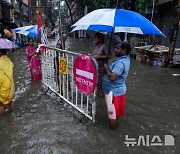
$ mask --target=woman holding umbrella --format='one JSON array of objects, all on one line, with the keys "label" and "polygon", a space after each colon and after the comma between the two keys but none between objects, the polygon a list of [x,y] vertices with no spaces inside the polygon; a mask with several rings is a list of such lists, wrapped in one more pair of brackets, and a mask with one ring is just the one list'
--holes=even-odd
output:
[{"label": "woman holding umbrella", "polygon": [[14,85],[13,72],[13,66],[14,66],[10,59],[7,55],[8,48],[9,49],[18,48],[18,46],[12,42],[6,39],[2,38],[0,38],[0,114],[4,114],[5,113],[5,109],[6,105],[9,105],[9,110],[12,111],[14,110],[14,103],[12,101],[14,94],[15,89]]},{"label": "woman holding umbrella", "polygon": [[26,57],[27,57],[30,69],[31,77],[32,80],[41,80],[42,78],[41,67],[41,63],[39,53],[36,52],[36,48],[34,46],[34,42],[32,38],[29,41],[29,45],[26,50]]},{"label": "woman holding umbrella", "polygon": [[102,93],[102,80],[104,73],[103,68],[104,64],[106,64],[107,63],[109,58],[111,58],[111,54],[109,53],[108,52],[108,47],[104,42],[104,35],[100,33],[96,33],[95,36],[95,40],[96,46],[93,52],[93,55],[96,60],[97,60],[99,69],[98,72],[98,91],[101,95]]}]

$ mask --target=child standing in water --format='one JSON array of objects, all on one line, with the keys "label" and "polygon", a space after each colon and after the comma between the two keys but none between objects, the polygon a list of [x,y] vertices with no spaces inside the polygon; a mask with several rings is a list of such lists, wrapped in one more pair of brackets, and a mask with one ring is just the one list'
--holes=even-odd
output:
[{"label": "child standing in water", "polygon": [[39,53],[36,52],[36,48],[34,47],[34,43],[33,39],[30,39],[29,41],[29,45],[26,50],[26,54],[28,61],[30,69],[31,77],[32,80],[40,80],[42,79],[41,66],[40,56]]}]

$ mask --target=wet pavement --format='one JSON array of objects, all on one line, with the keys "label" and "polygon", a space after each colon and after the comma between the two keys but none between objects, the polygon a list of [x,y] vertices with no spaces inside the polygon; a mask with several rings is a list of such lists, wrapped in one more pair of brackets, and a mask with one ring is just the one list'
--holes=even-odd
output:
[{"label": "wet pavement", "polygon": [[[0,153],[4,154],[19,153],[51,153],[55,154],[68,153],[68,154],[75,153],[91,153],[95,154],[98,153],[102,154],[109,153],[115,154],[124,153],[135,153],[139,154],[144,153],[155,153],[159,154],[180,153],[180,103],[180,76],[173,76],[174,73],[179,74],[180,69],[160,68],[152,67],[131,59],[131,67],[127,82],[127,88],[126,113],[125,117],[119,119],[118,129],[114,131],[109,129],[105,103],[102,97],[97,103],[97,110],[96,123],[93,123],[86,119],[80,122],[79,121],[81,115],[68,105],[64,103],[58,98],[45,95],[40,81],[31,82],[30,77],[29,70],[25,56],[25,49],[19,49],[21,50],[9,54],[15,66],[14,75],[16,90],[14,101],[15,101],[15,111],[11,113],[9,112],[2,116],[0,116]],[[154,135],[158,135],[164,144],[164,135],[172,135],[175,139],[175,146],[150,146],[136,145],[127,147],[124,142],[125,140],[125,135],[138,140],[139,135],[150,136],[150,142]],[[66,44],[68,50],[77,51],[84,53],[91,53],[92,49],[89,41],[84,39],[73,39],[69,38]],[[55,40],[50,42],[54,44]]]}]

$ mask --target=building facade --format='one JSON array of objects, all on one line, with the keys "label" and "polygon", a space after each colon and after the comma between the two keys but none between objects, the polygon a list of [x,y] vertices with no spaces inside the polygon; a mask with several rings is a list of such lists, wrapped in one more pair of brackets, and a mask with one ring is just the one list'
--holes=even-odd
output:
[{"label": "building facade", "polygon": [[50,27],[52,22],[52,14],[53,0],[29,0],[29,15],[31,23],[32,24],[36,24],[37,22],[36,11],[38,11],[42,17],[43,23],[46,26]]},{"label": "building facade", "polygon": [[28,1],[26,0],[14,0],[13,4],[14,8],[13,13],[13,19],[14,23],[16,23],[18,27],[25,26],[29,25],[29,10]]},{"label": "building facade", "polygon": [[[177,19],[178,18],[178,21],[180,17],[178,17],[177,17],[180,12],[177,15],[177,12],[180,6],[180,1],[178,0],[155,0],[154,7],[153,17],[152,21],[166,36],[167,37],[162,37],[160,38],[160,42],[161,44],[169,47],[171,45],[175,23]],[[149,7],[147,8],[146,15],[150,20],[152,15],[153,1],[151,1],[148,5]],[[180,48],[180,29],[177,34],[176,44],[176,48]]]},{"label": "building facade", "polygon": [[3,30],[6,29],[13,29],[18,27],[23,26],[29,25],[29,13],[28,0],[0,0],[0,32],[2,37],[4,37],[4,33]]},{"label": "building facade", "polygon": [[0,33],[2,38],[4,35],[4,31],[3,33],[4,28],[9,28],[11,29],[17,26],[13,24],[12,19],[13,21],[12,10],[12,4],[10,0],[0,0]]},{"label": "building facade", "polygon": [[[180,6],[180,0],[148,0],[150,1],[144,0],[135,0],[137,1],[129,0],[123,0],[119,2],[120,8],[122,8],[127,9],[139,12],[141,14],[147,18],[155,24],[166,36],[166,37],[156,37],[155,43],[161,44],[169,47],[171,46],[173,34],[175,27],[177,28],[175,29],[179,29],[180,23],[178,27],[178,28],[175,25],[176,20],[179,20],[180,16],[180,12],[178,11]],[[180,30],[176,30],[176,41],[175,46],[176,48],[180,48]]]}]

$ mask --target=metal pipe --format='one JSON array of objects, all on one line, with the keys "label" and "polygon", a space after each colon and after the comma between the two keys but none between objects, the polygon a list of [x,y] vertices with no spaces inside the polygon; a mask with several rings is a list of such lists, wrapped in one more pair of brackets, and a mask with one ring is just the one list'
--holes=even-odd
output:
[{"label": "metal pipe", "polygon": [[62,48],[64,51],[65,48],[63,36],[62,32],[63,30],[62,31],[62,26],[61,13],[61,0],[58,0],[58,5],[59,13],[58,11],[59,15],[59,35],[61,38],[61,42]]},{"label": "metal pipe", "polygon": [[153,0],[153,5],[151,17],[151,22],[152,22],[154,14],[154,12],[155,0]]},{"label": "metal pipe", "polygon": [[77,56],[82,55],[79,53],[66,50],[64,50],[57,48],[46,46],[45,45],[46,48],[51,49],[55,51],[62,52],[62,53],[66,53]]}]

